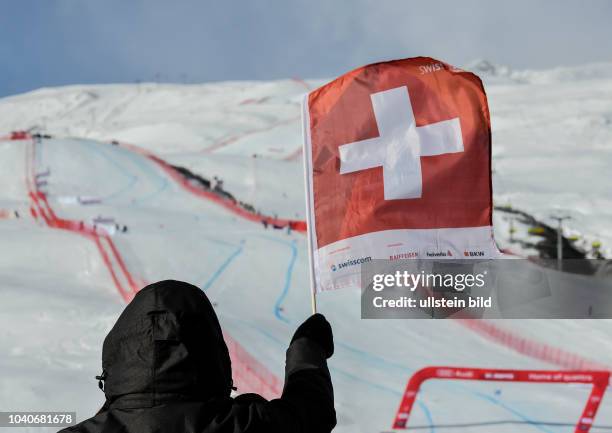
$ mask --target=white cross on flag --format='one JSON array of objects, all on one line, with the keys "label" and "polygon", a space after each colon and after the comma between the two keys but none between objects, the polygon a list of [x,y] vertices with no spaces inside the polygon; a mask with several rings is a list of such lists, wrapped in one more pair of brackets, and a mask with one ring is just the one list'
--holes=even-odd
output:
[{"label": "white cross on flag", "polygon": [[497,257],[499,253],[492,237],[491,145],[490,122],[486,96],[480,79],[475,75],[431,58],[421,57],[369,65],[352,71],[308,94],[303,105],[304,147],[309,236],[316,291],[347,287],[360,287],[360,264],[375,259],[452,258],[456,259]]}]

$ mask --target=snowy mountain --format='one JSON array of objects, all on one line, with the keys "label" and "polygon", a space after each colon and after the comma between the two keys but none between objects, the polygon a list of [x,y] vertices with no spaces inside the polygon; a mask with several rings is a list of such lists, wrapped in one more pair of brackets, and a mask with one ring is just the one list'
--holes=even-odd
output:
[{"label": "snowy mountain", "polygon": [[[137,144],[174,163],[224,178],[229,189],[273,213],[290,216],[304,213],[301,194],[290,194],[289,190],[299,190],[302,181],[290,164],[274,163],[278,160],[300,161],[301,155],[300,99],[305,90],[319,86],[323,81],[286,80],[275,82],[238,82],[198,85],[167,85],[146,83],[127,85],[77,86],[40,90],[0,100],[0,128],[4,131],[30,129],[55,135],[97,139],[105,141],[116,139]],[[567,235],[579,236],[583,249],[590,250],[592,242],[600,242],[605,256],[612,258],[612,190],[608,187],[612,133],[612,64],[598,64],[544,71],[516,71],[481,60],[466,66],[483,76],[492,114],[494,161],[494,193],[496,204],[511,206],[530,213],[540,220],[553,224],[552,215],[567,214],[573,218],[566,225]],[[259,174],[271,169],[280,171],[272,185],[261,184],[270,178]],[[497,233],[501,241],[508,233]],[[254,161],[253,154],[263,157]]]},{"label": "snowy mountain", "polygon": [[[294,329],[309,313],[306,240],[299,231],[276,230],[244,217],[244,203],[262,214],[298,220],[304,216],[300,105],[303,94],[324,81],[287,80],[272,82],[238,82],[197,85],[126,84],[53,88],[0,99],[0,136],[22,129],[49,135],[53,138],[0,140],[0,277],[2,281],[0,311],[0,396],[2,410],[76,410],[79,420],[90,416],[103,402],[94,377],[99,371],[102,340],[133,291],[145,283],[164,278],[179,278],[201,286],[214,302],[233,349],[234,366],[241,389],[277,394],[283,372],[284,352]],[[605,254],[612,258],[612,192],[609,173],[612,166],[612,63],[546,71],[512,71],[493,67],[493,77],[483,74],[493,120],[494,199],[497,205],[519,209],[553,225],[550,217],[561,213],[573,216],[565,228],[587,250],[593,241],[602,241]],[[339,417],[338,432],[368,432],[389,430],[409,374],[427,365],[562,369],[612,368],[612,326],[610,321],[487,321],[478,326],[456,321],[404,321],[360,320],[359,293],[343,291],[321,295],[320,308],[334,326],[337,349],[331,364]],[[496,432],[536,431],[555,432],[573,431],[571,426],[546,425],[535,421],[575,423],[589,390],[582,386],[431,382],[424,387],[410,425],[510,421],[486,428]],[[496,235],[502,247],[509,248],[507,214],[495,214]],[[612,399],[606,399],[597,418],[597,425],[612,425]],[[250,373],[241,370],[248,362],[265,385],[249,382]],[[220,190],[231,194],[237,206],[218,201]],[[170,166],[180,167],[203,179],[186,178]],[[210,181],[209,190],[202,189],[202,181]]]}]

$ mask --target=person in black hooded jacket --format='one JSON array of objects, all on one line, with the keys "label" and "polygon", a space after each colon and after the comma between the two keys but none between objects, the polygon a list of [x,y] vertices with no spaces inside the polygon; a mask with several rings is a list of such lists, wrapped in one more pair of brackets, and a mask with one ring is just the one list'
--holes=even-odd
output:
[{"label": "person in black hooded jacket", "polygon": [[336,424],[332,384],[326,360],[333,355],[334,347],[331,326],[321,314],[315,314],[298,327],[286,353],[285,384],[280,398],[269,401],[256,394],[243,394],[235,398],[229,397],[233,386],[230,358],[217,317],[210,302],[202,290],[188,283],[169,280],[152,284],[141,290],[124,310],[104,341],[102,359],[102,375],[98,377],[106,398],[104,405],[95,416],[61,431],[91,433],[147,433],[260,433],[329,433]]}]

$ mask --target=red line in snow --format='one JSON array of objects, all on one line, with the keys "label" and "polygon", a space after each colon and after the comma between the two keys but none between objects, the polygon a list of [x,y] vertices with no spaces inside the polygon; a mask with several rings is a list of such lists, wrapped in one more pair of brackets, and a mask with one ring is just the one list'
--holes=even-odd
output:
[{"label": "red line in snow", "polygon": [[259,128],[254,129],[225,138],[202,150],[203,153],[210,153],[215,151],[248,136],[268,131],[280,126],[291,123],[298,120],[302,116],[297,116],[295,117],[275,122],[272,124],[265,127]]},{"label": "red line in snow", "polygon": [[105,234],[100,237],[105,239],[108,244],[115,259],[121,270],[127,279],[129,284],[134,290],[135,287],[134,294],[140,289],[138,285],[135,281],[133,276],[129,271],[121,255],[109,235]]},{"label": "red line in snow", "polygon": [[109,257],[100,240],[100,237],[97,236],[92,238],[96,244],[97,247],[103,261],[111,275],[112,280],[123,299],[128,303],[133,297],[133,295],[125,291],[122,286],[116,273],[112,265]]},{"label": "red line in snow", "polygon": [[[302,116],[297,116],[292,118],[276,122],[266,127],[254,129],[225,138],[204,149],[202,153],[210,153],[215,151],[248,136],[268,131],[280,126],[299,120]],[[301,78],[297,77],[293,77],[291,80],[304,87],[306,91],[310,91],[312,89],[307,82]],[[255,103],[261,103],[266,101],[268,97],[256,99],[248,99],[240,103],[240,105]],[[284,160],[293,160],[298,158],[302,152],[301,147],[294,152],[284,158]]]}]

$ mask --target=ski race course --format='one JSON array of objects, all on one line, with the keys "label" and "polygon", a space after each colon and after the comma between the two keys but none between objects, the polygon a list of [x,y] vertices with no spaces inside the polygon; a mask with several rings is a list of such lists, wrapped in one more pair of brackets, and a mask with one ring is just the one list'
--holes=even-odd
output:
[{"label": "ski race course", "polygon": [[[216,306],[232,356],[235,380],[240,392],[256,391],[271,399],[282,390],[284,353],[295,328],[310,314],[304,210],[299,103],[304,92],[322,82],[287,80],[275,82],[224,83],[201,85],[132,84],[44,89],[0,101],[0,185],[0,219],[2,299],[0,306],[0,372],[0,400],[4,410],[76,410],[80,420],[97,411],[104,398],[93,377],[99,373],[102,340],[126,303],[143,284],[170,277],[201,286]],[[330,362],[338,415],[337,432],[389,432],[410,375],[428,366],[546,370],[612,370],[612,322],[603,320],[443,321],[360,320],[359,292],[341,291],[321,294],[317,303],[333,325],[337,351]],[[493,115],[494,189],[496,204],[510,204],[546,221],[551,212],[562,209],[573,214],[567,234],[579,233],[586,243],[601,239],[606,254],[610,254],[612,197],[606,182],[612,158],[612,106],[612,65],[595,65],[582,68],[534,72],[493,73],[484,77]],[[572,432],[590,392],[589,384],[515,383],[463,381],[428,381],[421,386],[409,426],[422,426],[419,431]],[[612,397],[604,398],[591,432],[612,430]],[[496,215],[496,234],[501,247],[508,247],[504,221]],[[52,137],[40,139],[28,134],[11,138],[10,132],[30,129]],[[212,182],[207,190],[202,179]]]}]

